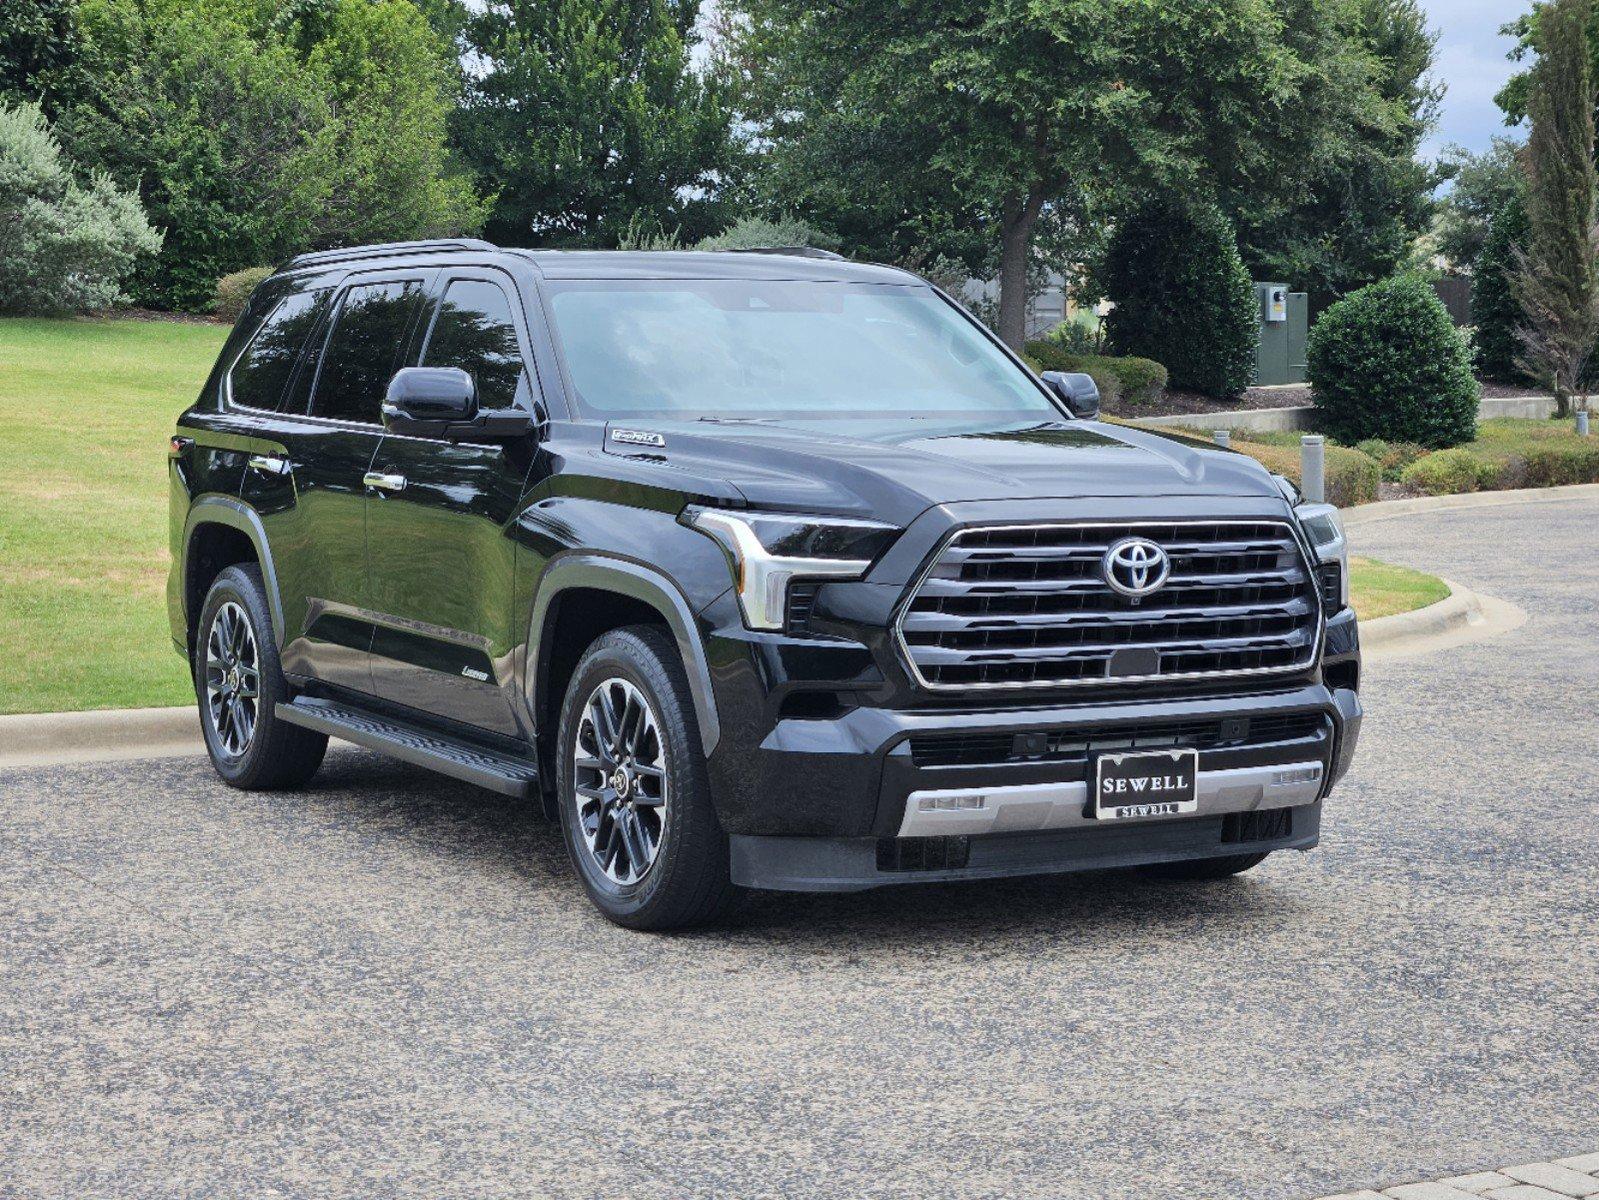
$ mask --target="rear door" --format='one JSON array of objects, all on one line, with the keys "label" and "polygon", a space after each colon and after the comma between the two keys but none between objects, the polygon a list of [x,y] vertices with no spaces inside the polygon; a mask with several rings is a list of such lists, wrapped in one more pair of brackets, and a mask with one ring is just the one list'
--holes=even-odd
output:
[{"label": "rear door", "polygon": [[286,451],[281,462],[247,471],[273,552],[284,610],[285,639],[282,654],[285,671],[360,692],[371,693],[370,648],[373,625],[367,610],[366,532],[367,474],[382,436],[380,406],[390,378],[409,347],[431,271],[402,271],[351,276],[333,299],[328,319],[306,348],[277,425]]},{"label": "rear door", "polygon": [[[504,533],[516,512],[538,448],[533,436],[502,443],[458,443],[392,434],[385,435],[371,468],[386,484],[372,495],[368,509],[369,602],[378,625],[372,648],[375,688],[382,698],[447,720],[519,738],[511,657],[519,632],[513,628],[514,584],[512,545]],[[415,365],[460,367],[474,377],[480,410],[519,408],[535,412],[536,378],[531,369],[522,303],[512,278],[489,267],[446,271],[424,317]]]}]

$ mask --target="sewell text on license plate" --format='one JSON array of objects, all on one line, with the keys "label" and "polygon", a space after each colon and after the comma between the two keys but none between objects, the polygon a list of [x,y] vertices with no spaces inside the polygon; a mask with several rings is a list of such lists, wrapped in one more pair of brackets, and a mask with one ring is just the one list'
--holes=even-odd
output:
[{"label": "sewell text on license plate", "polygon": [[1091,815],[1104,820],[1174,816],[1197,812],[1197,751],[1189,749],[1146,752],[1110,753],[1098,755],[1095,764],[1095,788]]}]

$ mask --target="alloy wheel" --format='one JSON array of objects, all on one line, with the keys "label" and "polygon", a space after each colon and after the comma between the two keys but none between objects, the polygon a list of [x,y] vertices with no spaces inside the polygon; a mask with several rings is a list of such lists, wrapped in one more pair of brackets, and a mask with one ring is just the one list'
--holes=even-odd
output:
[{"label": "alloy wheel", "polygon": [[231,599],[220,607],[212,622],[206,646],[205,675],[206,702],[212,725],[225,755],[231,758],[241,757],[248,749],[256,729],[259,712],[261,676],[257,643],[248,617],[241,605]]},{"label": "alloy wheel", "polygon": [[626,886],[638,883],[655,863],[666,828],[669,794],[666,752],[657,717],[644,693],[626,678],[612,677],[597,685],[584,705],[573,750],[573,801],[584,843],[595,864],[611,883]]}]

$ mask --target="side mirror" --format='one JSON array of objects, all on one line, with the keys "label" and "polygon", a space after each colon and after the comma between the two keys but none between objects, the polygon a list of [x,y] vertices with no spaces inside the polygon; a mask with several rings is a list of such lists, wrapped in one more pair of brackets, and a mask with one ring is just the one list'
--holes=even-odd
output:
[{"label": "side mirror", "polygon": [[467,371],[451,367],[406,367],[394,374],[387,390],[382,410],[386,425],[393,427],[398,422],[411,424],[466,421],[475,416],[477,411],[475,383]]},{"label": "side mirror", "polygon": [[1097,386],[1091,376],[1085,373],[1071,372],[1047,371],[1040,376],[1060,397],[1073,415],[1081,419],[1089,420],[1097,418],[1100,412],[1100,399]]}]

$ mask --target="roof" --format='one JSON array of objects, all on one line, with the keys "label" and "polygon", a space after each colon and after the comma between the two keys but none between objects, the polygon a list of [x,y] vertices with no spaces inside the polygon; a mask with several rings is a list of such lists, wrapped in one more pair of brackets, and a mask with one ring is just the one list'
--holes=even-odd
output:
[{"label": "roof", "polygon": [[916,276],[897,268],[845,260],[767,252],[751,253],[732,251],[590,251],[522,250],[514,252],[534,262],[545,277],[555,279],[650,278],[703,279],[721,278],[884,283],[906,284],[922,282]]},{"label": "roof", "polygon": [[449,260],[460,254],[478,261],[489,255],[513,255],[533,264],[544,276],[554,279],[743,279],[852,282],[906,284],[923,282],[911,273],[892,267],[848,261],[835,255],[798,248],[745,251],[640,251],[538,250],[503,248],[482,240],[462,238],[369,245],[301,254],[278,269],[284,273],[307,269],[329,269],[356,263],[369,267],[388,261],[422,258]]}]

